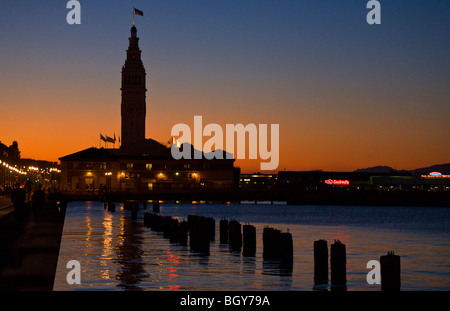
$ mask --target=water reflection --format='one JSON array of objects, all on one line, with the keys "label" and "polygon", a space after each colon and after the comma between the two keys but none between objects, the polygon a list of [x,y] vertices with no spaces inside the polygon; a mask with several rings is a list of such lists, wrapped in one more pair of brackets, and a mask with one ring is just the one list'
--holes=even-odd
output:
[{"label": "water reflection", "polygon": [[242,261],[243,265],[243,270],[242,268],[243,273],[248,274],[255,274],[256,272],[256,258],[254,257],[243,257]]},{"label": "water reflection", "polygon": [[171,289],[177,290],[180,289],[180,285],[176,285],[176,280],[179,276],[177,273],[176,266],[178,266],[180,262],[179,263],[180,256],[175,255],[169,251],[167,251],[168,257],[169,262],[173,264],[172,265],[167,267],[168,273],[169,273],[168,286]]},{"label": "water reflection", "polygon": [[292,277],[293,269],[293,264],[285,263],[282,262],[278,260],[263,260],[263,270],[262,274],[269,275],[277,275],[287,277]]},{"label": "water reflection", "polygon": [[[315,240],[324,239],[330,243],[337,238],[347,245],[347,282],[348,290],[380,290],[379,287],[367,285],[366,279],[367,271],[366,264],[369,260],[377,259],[388,251],[395,250],[402,258],[402,290],[433,289],[449,290],[450,278],[449,270],[450,246],[448,234],[421,233],[386,230],[354,226],[350,221],[347,225],[325,226],[288,223],[293,237],[294,263],[290,266],[283,266],[280,261],[271,261],[263,260],[262,232],[264,227],[271,222],[254,222],[257,232],[256,257],[244,257],[241,252],[232,252],[227,244],[220,244],[217,240],[210,243],[210,252],[207,256],[191,251],[189,245],[181,245],[144,226],[141,210],[137,221],[133,221],[128,213],[118,206],[117,211],[113,213],[103,209],[101,203],[74,202],[68,206],[55,283],[55,290],[98,289],[107,290],[293,290],[313,290],[314,282],[314,264],[313,245]],[[79,260],[82,267],[82,285],[67,285],[66,279],[67,270],[64,264],[73,259]],[[163,206],[161,211],[173,216],[184,218],[193,212],[193,207],[177,207]],[[201,210],[197,206],[197,213],[217,219],[230,216],[221,214],[225,209],[216,206],[208,215],[206,204]],[[254,210],[257,206],[247,210],[245,206],[239,208],[243,218],[258,214]],[[318,290],[330,290],[330,284],[326,284]],[[293,215],[284,216],[288,222]],[[426,279],[426,284],[417,281]],[[368,217],[373,213],[368,209]],[[284,226],[281,222],[278,226]]]},{"label": "water reflection", "polygon": [[121,229],[118,238],[117,236],[119,242],[115,250],[116,252],[116,258],[115,263],[119,268],[115,277],[121,282],[117,286],[127,291],[136,290],[141,290],[139,283],[145,278],[149,276],[145,271],[142,258],[143,254],[143,251],[141,247],[142,243],[142,226],[141,224],[131,220],[132,218],[121,216],[119,225]]}]

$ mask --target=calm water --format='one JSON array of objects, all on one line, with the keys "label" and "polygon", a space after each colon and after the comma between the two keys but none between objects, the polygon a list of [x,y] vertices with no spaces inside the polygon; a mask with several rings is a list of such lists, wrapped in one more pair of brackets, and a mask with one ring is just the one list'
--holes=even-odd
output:
[{"label": "calm water", "polygon": [[[259,205],[185,204],[161,204],[161,214],[185,219],[191,214],[216,218],[216,241],[211,242],[210,256],[204,256],[190,251],[188,246],[171,243],[160,233],[156,233],[143,225],[143,215],[146,210],[140,210],[136,221],[131,221],[131,212],[124,210],[122,204],[116,204],[116,213],[105,211],[101,202],[73,202],[68,205],[54,288],[56,290],[282,290],[312,290],[314,273],[313,256],[313,244],[315,240],[326,239],[329,245],[337,238],[347,246],[347,290],[380,290],[380,285],[368,285],[366,281],[367,270],[366,265],[369,260],[378,260],[390,250],[401,256],[401,268],[402,290],[450,290],[450,209],[426,207],[371,207]],[[294,245],[294,263],[292,273],[281,273],[277,264],[264,262],[262,258],[262,234],[264,226],[269,226],[292,233]],[[257,252],[255,257],[247,258],[219,243],[219,222],[221,218],[239,220],[241,224],[250,223],[257,228]],[[81,263],[81,285],[67,285],[66,276],[69,271],[66,267],[67,261],[76,259]]]}]

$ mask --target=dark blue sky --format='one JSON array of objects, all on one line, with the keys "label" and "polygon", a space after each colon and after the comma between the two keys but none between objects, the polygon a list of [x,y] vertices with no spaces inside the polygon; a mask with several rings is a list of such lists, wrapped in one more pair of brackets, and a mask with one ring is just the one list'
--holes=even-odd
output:
[{"label": "dark blue sky", "polygon": [[[0,126],[1,140],[8,144],[14,139],[21,141],[24,153],[31,156],[38,151],[31,142],[37,138],[26,131],[39,110],[51,110],[55,115],[42,115],[42,124],[57,118],[66,121],[55,121],[62,129],[56,133],[44,127],[50,145],[61,140],[61,136],[70,137],[71,144],[48,153],[51,159],[96,143],[99,132],[118,133],[120,129],[120,70],[125,58],[134,7],[144,11],[144,17],[136,16],[136,23],[148,79],[147,136],[165,142],[173,125],[180,122],[189,123],[195,114],[203,115],[206,123],[280,123],[281,166],[293,169],[349,169],[380,164],[409,168],[450,161],[450,146],[440,146],[440,151],[429,151],[449,140],[450,82],[450,1],[381,1],[381,25],[367,25],[366,0],[320,1],[217,0],[161,1],[115,1],[81,0],[81,25],[67,25],[66,0],[24,1],[2,0],[0,7],[0,114],[11,113],[23,116],[20,133],[10,133],[11,124]],[[319,155],[334,151],[345,156],[331,160]],[[292,153],[302,153],[301,159],[293,160]],[[77,120],[86,120],[82,126]],[[77,135],[72,130],[78,126]]]}]

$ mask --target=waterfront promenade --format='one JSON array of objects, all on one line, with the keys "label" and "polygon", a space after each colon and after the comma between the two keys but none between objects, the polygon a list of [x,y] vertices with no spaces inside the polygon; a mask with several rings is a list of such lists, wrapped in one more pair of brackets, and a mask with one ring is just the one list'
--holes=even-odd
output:
[{"label": "waterfront promenade", "polygon": [[36,219],[33,216],[29,202],[27,202],[26,216],[23,222],[19,224],[16,220],[13,206],[9,198],[0,196],[0,291],[51,291],[53,286],[64,220],[64,209],[61,213],[60,206],[56,201],[47,201]]}]

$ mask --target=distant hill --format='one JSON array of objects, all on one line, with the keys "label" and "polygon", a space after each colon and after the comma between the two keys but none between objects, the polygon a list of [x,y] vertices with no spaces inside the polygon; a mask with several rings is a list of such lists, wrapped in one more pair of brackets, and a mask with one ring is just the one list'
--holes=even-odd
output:
[{"label": "distant hill", "polygon": [[412,170],[413,173],[418,174],[428,174],[431,172],[439,172],[445,175],[450,175],[450,163],[446,163],[448,164],[444,164],[434,165],[429,167]]},{"label": "distant hill", "polygon": [[389,173],[397,171],[391,167],[387,166],[375,166],[368,168],[354,170],[356,171],[354,172],[371,173]]},{"label": "distant hill", "polygon": [[[448,164],[442,164],[430,166],[431,167],[420,168],[409,171],[410,172],[414,174],[428,174],[431,172],[439,172],[445,175],[450,175],[450,163],[446,163]],[[393,168],[388,166],[376,166],[372,167],[360,169],[355,170],[354,172],[378,173],[388,173],[395,172],[397,171]],[[407,171],[402,171],[405,172]]]}]

